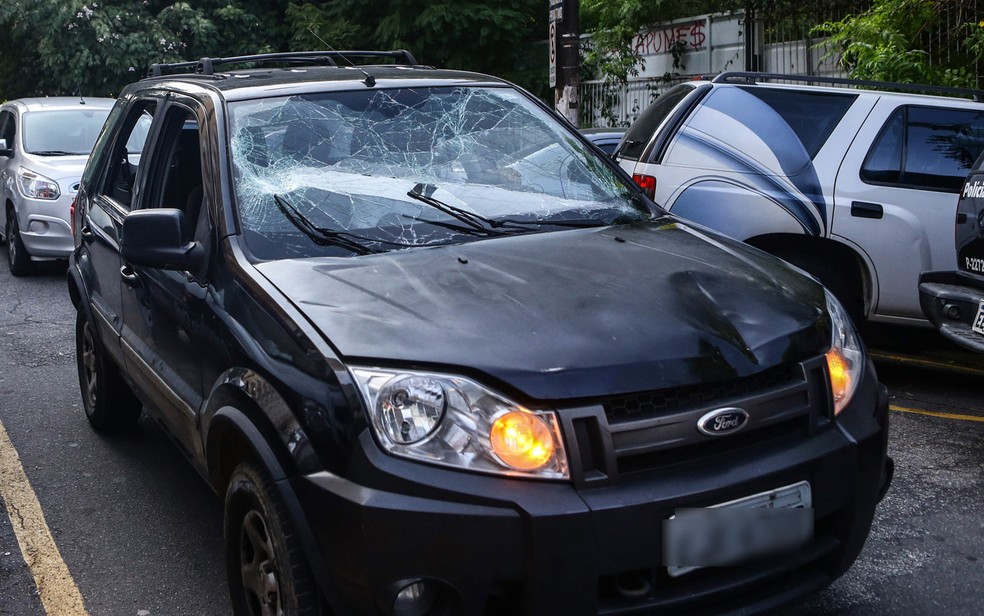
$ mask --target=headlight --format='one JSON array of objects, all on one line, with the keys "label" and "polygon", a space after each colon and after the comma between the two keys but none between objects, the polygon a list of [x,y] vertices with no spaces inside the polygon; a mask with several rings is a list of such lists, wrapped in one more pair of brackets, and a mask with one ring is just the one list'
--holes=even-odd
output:
[{"label": "headlight", "polygon": [[53,200],[57,199],[60,195],[60,190],[57,183],[53,180],[22,167],[18,169],[16,174],[18,185],[21,191],[26,197],[38,199]]},{"label": "headlight", "polygon": [[856,389],[860,378],[863,360],[862,347],[857,333],[851,320],[839,302],[829,291],[825,291],[828,312],[832,323],[832,338],[830,350],[826,353],[826,357],[834,405],[835,415],[839,414],[847,405]]},{"label": "headlight", "polygon": [[569,476],[567,459],[557,418],[554,412],[529,410],[464,377],[442,374],[362,368],[353,368],[352,372],[367,404],[373,430],[384,449],[393,454],[422,461],[469,470],[516,476],[566,480]]}]

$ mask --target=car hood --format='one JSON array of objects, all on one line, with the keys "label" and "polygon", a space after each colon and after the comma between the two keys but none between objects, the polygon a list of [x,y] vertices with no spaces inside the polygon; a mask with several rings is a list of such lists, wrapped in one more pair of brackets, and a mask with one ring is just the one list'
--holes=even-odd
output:
[{"label": "car hood", "polygon": [[88,159],[88,155],[55,156],[41,156],[31,155],[25,157],[20,166],[45,176],[60,183],[67,181],[76,181],[80,179]]},{"label": "car hood", "polygon": [[822,286],[778,260],[732,240],[666,217],[643,224],[541,233],[348,258],[328,258],[266,262],[257,266],[320,330],[346,361],[364,365],[420,367],[468,374],[535,400],[584,398],[644,391],[751,375],[778,364],[821,354],[830,346],[830,328]]}]

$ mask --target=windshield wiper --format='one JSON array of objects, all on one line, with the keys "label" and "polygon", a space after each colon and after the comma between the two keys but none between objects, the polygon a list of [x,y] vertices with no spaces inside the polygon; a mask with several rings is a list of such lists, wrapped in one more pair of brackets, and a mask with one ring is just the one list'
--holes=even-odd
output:
[{"label": "windshield wiper", "polygon": [[[470,211],[448,204],[433,197],[436,187],[429,184],[417,183],[412,190],[408,191],[407,195],[432,207],[460,221],[473,231],[486,236],[502,236],[510,233],[501,227],[505,226],[500,222]],[[435,223],[435,221],[425,220],[422,222]]]},{"label": "windshield wiper", "polygon": [[83,155],[73,152],[58,150],[40,150],[42,151],[37,151],[29,152],[32,154],[42,156],[64,156]]},{"label": "windshield wiper", "polygon": [[479,229],[469,225],[463,225],[444,221],[415,217],[411,217],[405,215],[405,217],[417,222],[425,223],[465,235],[484,237],[488,237],[490,231],[484,228]]},{"label": "windshield wiper", "polygon": [[317,226],[280,195],[275,194],[274,199],[278,207],[287,219],[314,243],[323,246],[335,246],[343,248],[360,255],[371,254],[380,252],[362,244],[358,240],[370,242],[377,241],[370,239],[344,232],[335,231]]},{"label": "windshield wiper", "polygon": [[598,219],[586,220],[553,220],[549,219],[535,220],[519,220],[507,218],[501,220],[502,224],[514,225],[518,227],[528,227],[555,226],[575,228],[590,228],[594,227],[607,226],[606,222]]},{"label": "windshield wiper", "polygon": [[591,228],[613,224],[600,219],[580,220],[552,220],[548,218],[536,220],[519,220],[512,218],[492,219],[476,213],[448,204],[433,197],[436,187],[428,184],[418,183],[407,195],[429,205],[451,216],[465,224],[467,228],[455,224],[423,219],[418,219],[422,222],[433,224],[457,231],[469,231],[474,235],[499,236],[527,232],[545,226],[576,228]]}]

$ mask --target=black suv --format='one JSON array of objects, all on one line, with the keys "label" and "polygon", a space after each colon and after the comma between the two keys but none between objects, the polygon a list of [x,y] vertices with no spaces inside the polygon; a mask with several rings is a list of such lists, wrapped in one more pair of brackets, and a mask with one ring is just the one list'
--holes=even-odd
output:
[{"label": "black suv", "polygon": [[68,282],[77,318],[78,369],[85,411],[94,429],[109,430],[132,424],[145,404],[224,500],[229,587],[236,613],[516,614],[637,613],[653,610],[765,610],[827,584],[850,567],[865,541],[877,502],[889,485],[887,396],[844,310],[817,282],[769,255],[668,215],[655,206],[616,166],[542,103],[498,78],[419,66],[407,52],[322,52],[218,59],[152,68],[152,76],[124,89],[100,136],[74,206],[75,240]]}]

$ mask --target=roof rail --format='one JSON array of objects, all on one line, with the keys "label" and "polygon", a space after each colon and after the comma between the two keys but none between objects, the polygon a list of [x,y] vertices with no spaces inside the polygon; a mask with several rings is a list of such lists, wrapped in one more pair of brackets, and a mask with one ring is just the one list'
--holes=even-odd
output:
[{"label": "roof rail", "polygon": [[268,63],[313,64],[337,66],[336,59],[342,59],[349,63],[349,58],[390,58],[397,64],[414,66],[419,65],[414,56],[406,50],[379,51],[351,50],[332,51],[289,52],[273,53],[217,58],[203,58],[198,61],[187,62],[152,64],[148,71],[148,77],[157,77],[170,74],[187,72],[192,68],[197,75],[215,75],[215,67],[230,64],[243,64],[247,63],[258,64]]},{"label": "roof rail", "polygon": [[754,84],[760,81],[768,81],[777,80],[798,82],[810,84],[823,84],[846,85],[869,88],[879,88],[920,93],[970,97],[975,101],[984,100],[984,90],[965,88],[866,80],[835,77],[795,75],[776,73],[733,71],[726,71],[715,76],[711,81],[715,83],[741,83]]}]

